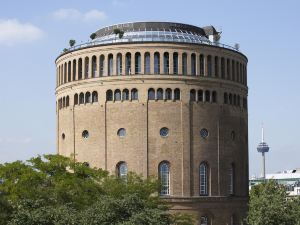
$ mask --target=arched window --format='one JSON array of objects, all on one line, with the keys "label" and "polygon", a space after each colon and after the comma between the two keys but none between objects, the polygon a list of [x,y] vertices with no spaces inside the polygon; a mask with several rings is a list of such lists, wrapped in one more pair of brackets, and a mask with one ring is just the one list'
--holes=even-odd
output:
[{"label": "arched window", "polygon": [[228,104],[228,94],[226,93],[224,93],[224,104]]},{"label": "arched window", "polygon": [[166,52],[164,54],[164,74],[169,74],[169,54],[170,53]]},{"label": "arched window", "polygon": [[203,90],[198,90],[198,100],[199,102],[203,102]]},{"label": "arched window", "polygon": [[205,92],[205,102],[210,102],[210,92],[211,91],[207,90]]},{"label": "arched window", "polygon": [[200,64],[200,76],[204,76],[204,56],[201,54],[199,58]]},{"label": "arched window", "polygon": [[208,217],[206,216],[201,216],[200,221],[200,225],[209,225],[208,221]]},{"label": "arched window", "polygon": [[135,74],[141,74],[141,56],[140,52],[136,52],[135,55]]},{"label": "arched window", "polygon": [[236,62],[236,81],[239,82],[240,82],[240,78],[239,67],[239,62]]},{"label": "arched window", "polygon": [[67,81],[67,63],[65,63],[64,66],[64,83],[68,82]]},{"label": "arched window", "polygon": [[155,52],[154,55],[154,74],[160,74],[160,54],[157,52]]},{"label": "arched window", "polygon": [[148,100],[155,100],[155,90],[152,88],[151,87],[148,91]]},{"label": "arched window", "polygon": [[230,69],[230,59],[227,59],[227,79],[230,80],[231,79],[230,76],[231,72]]},{"label": "arched window", "polygon": [[82,60],[83,59],[79,58],[78,63],[78,80],[81,80],[82,78]]},{"label": "arched window", "polygon": [[76,79],[76,61],[74,58],[73,63],[73,81],[77,80]]},{"label": "arched window", "polygon": [[91,96],[90,92],[86,92],[85,97],[85,103],[91,103]]},{"label": "arched window", "polygon": [[180,100],[181,98],[180,93],[180,89],[176,88],[174,91],[174,100]]},{"label": "arched window", "polygon": [[243,108],[246,109],[247,109],[247,98],[243,98]]},{"label": "arched window", "polygon": [[230,92],[229,97],[229,104],[232,105],[232,94]]},{"label": "arched window", "polygon": [[117,65],[116,72],[117,70],[117,75],[122,75],[122,55],[123,54],[119,53],[117,55]]},{"label": "arched window", "polygon": [[122,100],[125,101],[129,100],[129,90],[128,89],[124,89],[122,92]]},{"label": "arched window", "polygon": [[63,102],[62,105],[63,107],[67,107],[66,106],[65,102],[66,104],[65,97],[63,97],[62,102]]},{"label": "arched window", "polygon": [[163,89],[159,88],[158,90],[157,88],[157,100],[163,100]]},{"label": "arched window", "polygon": [[187,55],[188,54],[184,53],[182,55],[182,74],[185,75],[187,74]]},{"label": "arched window", "polygon": [[106,75],[111,76],[113,75],[113,56],[114,55],[110,54],[108,56],[108,74]]},{"label": "arched window", "polygon": [[215,103],[217,102],[217,95],[216,91],[213,91],[212,94],[212,102]]},{"label": "arched window", "polygon": [[193,52],[191,55],[191,75],[194,75],[195,77],[196,73],[196,56]]},{"label": "arched window", "polygon": [[214,67],[215,70],[215,77],[218,77],[219,75],[219,60],[218,56],[214,56],[216,57],[214,58],[215,60],[215,64],[214,62],[215,68]]},{"label": "arched window", "polygon": [[159,165],[159,177],[161,186],[160,195],[169,195],[170,193],[170,170],[169,163],[167,162],[161,162]]},{"label": "arched window", "polygon": [[222,56],[221,61],[221,78],[224,79],[225,77],[225,60]]},{"label": "arched window", "polygon": [[190,90],[190,101],[196,101],[196,93],[194,89]]},{"label": "arched window", "polygon": [[118,89],[116,89],[114,93],[114,101],[121,101],[121,91]]},{"label": "arched window", "polygon": [[89,75],[89,58],[87,57],[85,57],[85,76],[84,74],[85,79],[87,79]]},{"label": "arched window", "polygon": [[78,94],[75,94],[74,97],[74,105],[78,105]]},{"label": "arched window", "polygon": [[98,102],[98,93],[95,91],[93,91],[92,94],[92,100],[93,104],[94,102]]},{"label": "arched window", "polygon": [[236,96],[236,94],[234,94],[233,97],[233,105],[237,106],[235,105],[237,105],[236,99],[237,101]]},{"label": "arched window", "polygon": [[235,80],[235,62],[233,59],[231,65],[232,63],[232,76],[231,77],[234,82]]},{"label": "arched window", "polygon": [[69,61],[68,64],[68,82],[72,81],[71,80],[71,61]]},{"label": "arched window", "polygon": [[69,96],[67,96],[66,99],[66,107],[69,107]]},{"label": "arched window", "polygon": [[80,93],[79,98],[79,104],[84,104],[84,93]]},{"label": "arched window", "polygon": [[97,59],[95,55],[93,56],[92,57],[92,78],[95,78],[97,73]]},{"label": "arched window", "polygon": [[60,68],[60,84],[63,84],[63,65],[61,65]]},{"label": "arched window", "polygon": [[126,75],[130,75],[131,73],[131,53],[127,52],[129,53],[126,53],[125,58],[125,73]]},{"label": "arched window", "polygon": [[178,74],[178,54],[179,53],[175,52],[173,54],[173,74]]},{"label": "arched window", "polygon": [[138,90],[135,88],[131,90],[131,100],[138,100]]},{"label": "arched window", "polygon": [[228,171],[228,193],[229,195],[233,195],[234,193],[234,174],[235,176],[234,171],[234,164],[232,164],[234,163],[230,164]]},{"label": "arched window", "polygon": [[99,65],[100,69],[99,70],[99,76],[103,76],[104,74],[104,65],[105,61],[104,63],[105,57],[104,55],[101,55],[99,59]]},{"label": "arched window", "polygon": [[238,94],[237,99],[237,106],[240,106],[241,104],[240,100],[240,96]]},{"label": "arched window", "polygon": [[208,77],[212,76],[212,59],[210,55],[208,55],[207,58],[207,76],[210,76]]},{"label": "arched window", "polygon": [[112,101],[113,99],[113,94],[112,90],[107,90],[106,95],[106,101]]},{"label": "arched window", "polygon": [[150,74],[150,53],[148,52],[146,52],[144,56],[144,74]]},{"label": "arched window", "polygon": [[119,164],[118,162],[117,169],[117,173],[118,177],[122,179],[127,180],[127,176],[128,172],[127,164],[124,162],[120,162]]},{"label": "arched window", "polygon": [[167,88],[165,94],[165,99],[168,100],[172,100],[172,90],[169,88]]},{"label": "arched window", "polygon": [[207,196],[208,194],[208,165],[204,162],[202,162],[199,167],[199,192],[200,196]]}]

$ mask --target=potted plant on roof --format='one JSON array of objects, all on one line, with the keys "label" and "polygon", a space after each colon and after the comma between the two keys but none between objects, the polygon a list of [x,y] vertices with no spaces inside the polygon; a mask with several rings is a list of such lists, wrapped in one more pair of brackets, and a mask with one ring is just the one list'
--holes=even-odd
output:
[{"label": "potted plant on roof", "polygon": [[113,31],[116,36],[118,35],[119,39],[121,39],[124,35],[124,31],[121,30],[117,28],[116,27]]},{"label": "potted plant on roof", "polygon": [[90,39],[93,40],[95,39],[97,35],[95,34],[97,33],[93,33],[90,35]]},{"label": "potted plant on roof", "polygon": [[74,47],[74,46],[76,42],[74,39],[70,39],[69,42],[69,44],[71,48]]}]

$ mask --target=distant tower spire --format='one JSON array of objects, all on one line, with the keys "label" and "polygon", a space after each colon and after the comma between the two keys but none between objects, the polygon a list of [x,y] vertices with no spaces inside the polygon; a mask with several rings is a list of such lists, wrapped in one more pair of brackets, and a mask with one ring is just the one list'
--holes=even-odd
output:
[{"label": "distant tower spire", "polygon": [[264,132],[263,123],[262,125],[262,140],[259,144],[257,148],[257,151],[260,153],[262,153],[262,177],[264,180],[266,176],[265,167],[265,153],[269,151],[269,147],[265,141],[264,143]]}]

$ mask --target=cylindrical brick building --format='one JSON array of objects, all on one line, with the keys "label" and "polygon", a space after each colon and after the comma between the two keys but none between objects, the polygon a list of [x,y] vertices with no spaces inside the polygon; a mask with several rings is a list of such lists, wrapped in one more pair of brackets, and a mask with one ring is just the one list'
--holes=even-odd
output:
[{"label": "cylindrical brick building", "polygon": [[70,48],[56,59],[57,77],[56,97],[57,135],[57,153],[67,156],[74,155],[76,160],[89,163],[91,167],[99,167],[125,177],[128,171],[133,171],[144,176],[156,175],[162,180],[161,196],[172,203],[173,210],[195,213],[200,225],[211,224],[217,225],[238,224],[246,216],[248,197],[248,126],[247,103],[247,58],[238,49],[219,43],[219,34],[212,26],[201,28],[185,24],[164,22],[135,22],[115,25],[103,28],[94,33],[96,37],[91,42]]}]

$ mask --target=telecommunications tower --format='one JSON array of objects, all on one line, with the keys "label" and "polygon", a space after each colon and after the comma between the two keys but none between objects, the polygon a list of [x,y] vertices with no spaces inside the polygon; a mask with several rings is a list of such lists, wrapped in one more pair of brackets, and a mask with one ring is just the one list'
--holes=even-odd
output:
[{"label": "telecommunications tower", "polygon": [[262,140],[259,144],[257,148],[257,151],[260,153],[262,153],[262,178],[264,179],[266,178],[265,165],[265,153],[269,151],[269,147],[265,141],[264,140],[264,129],[262,125]]}]

